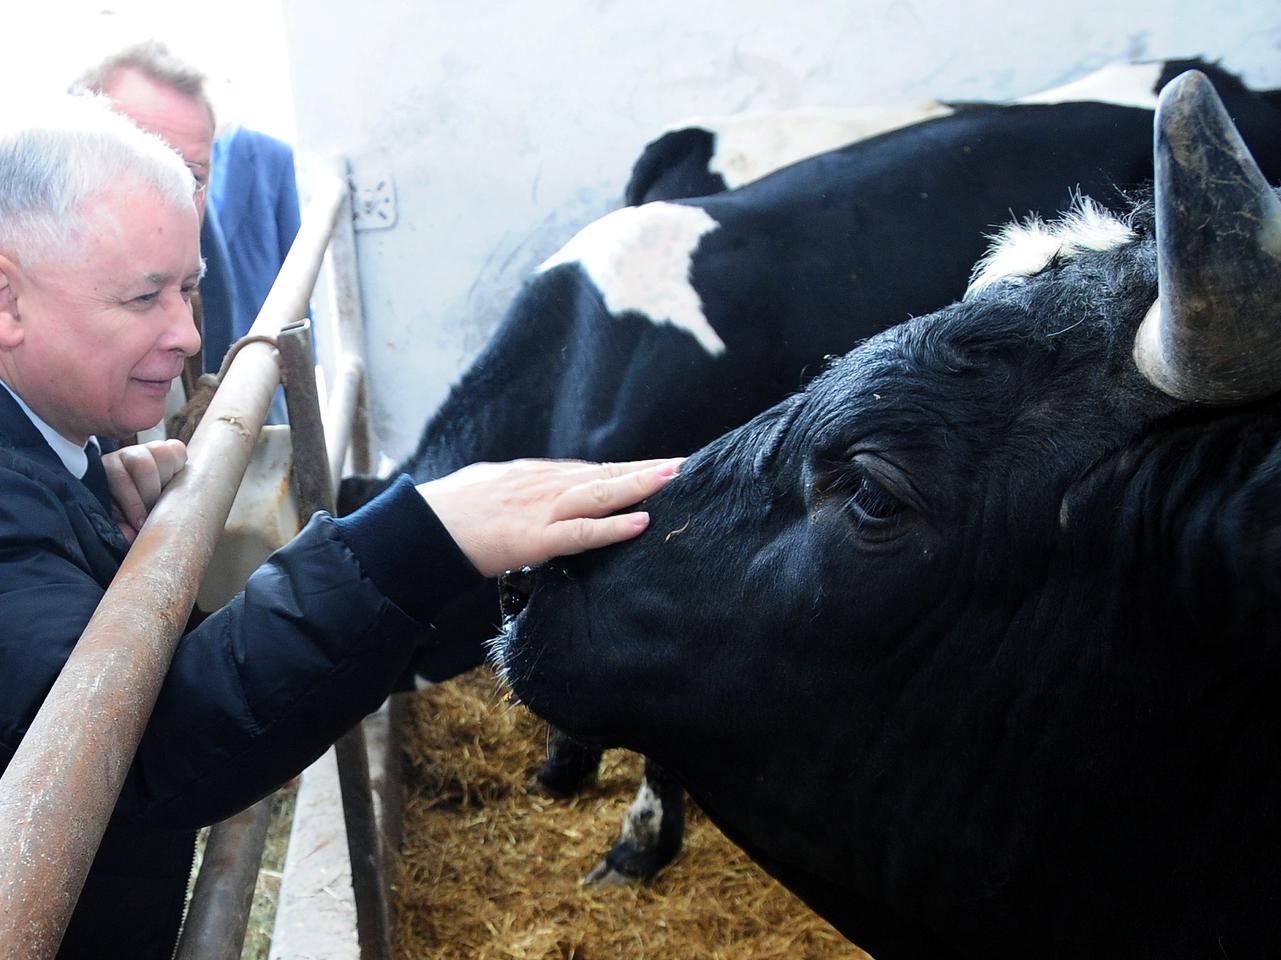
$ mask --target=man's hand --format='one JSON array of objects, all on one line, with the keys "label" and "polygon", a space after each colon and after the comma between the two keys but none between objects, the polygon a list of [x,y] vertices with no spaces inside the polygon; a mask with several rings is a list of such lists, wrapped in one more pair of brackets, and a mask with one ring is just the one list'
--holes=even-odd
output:
[{"label": "man's hand", "polygon": [[676,475],[681,459],[662,459],[614,464],[594,464],[575,461],[523,460],[500,464],[478,463],[417,488],[472,564],[485,576],[497,576],[505,571],[629,539],[647,528],[649,517],[645,511],[611,515],[657,492]]},{"label": "man's hand", "polygon": [[101,457],[114,503],[112,514],[127,542],[132,544],[152,508],[156,504],[163,489],[184,466],[187,458],[186,446],[180,441],[173,439],[125,447]]}]

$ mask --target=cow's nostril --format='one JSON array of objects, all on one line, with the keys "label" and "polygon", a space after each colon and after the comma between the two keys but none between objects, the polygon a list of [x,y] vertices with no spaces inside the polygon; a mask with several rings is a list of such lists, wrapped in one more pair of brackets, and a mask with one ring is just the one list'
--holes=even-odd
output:
[{"label": "cow's nostril", "polygon": [[524,609],[535,587],[538,571],[529,567],[524,567],[517,570],[507,571],[498,580],[500,609],[504,618],[514,618]]}]

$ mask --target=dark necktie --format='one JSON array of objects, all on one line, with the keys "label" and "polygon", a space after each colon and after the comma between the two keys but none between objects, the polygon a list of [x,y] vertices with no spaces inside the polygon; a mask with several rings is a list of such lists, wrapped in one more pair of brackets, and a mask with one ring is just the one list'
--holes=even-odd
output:
[{"label": "dark necktie", "polygon": [[104,506],[109,514],[111,510],[112,500],[106,475],[98,447],[94,442],[88,442],[85,448],[88,465],[82,481]]}]

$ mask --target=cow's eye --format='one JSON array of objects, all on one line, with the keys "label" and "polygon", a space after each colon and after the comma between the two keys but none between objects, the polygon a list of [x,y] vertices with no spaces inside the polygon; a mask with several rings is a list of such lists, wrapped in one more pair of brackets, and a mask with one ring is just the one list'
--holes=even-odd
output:
[{"label": "cow's eye", "polygon": [[838,507],[847,518],[853,521],[862,534],[877,537],[892,534],[910,507],[877,476],[877,471],[869,468],[861,455],[831,468],[817,486],[817,493],[831,506]]},{"label": "cow's eye", "polygon": [[845,507],[861,522],[883,526],[887,523],[891,523],[903,513],[903,502],[883,487],[878,480],[863,468],[854,465],[847,479],[849,494]]}]

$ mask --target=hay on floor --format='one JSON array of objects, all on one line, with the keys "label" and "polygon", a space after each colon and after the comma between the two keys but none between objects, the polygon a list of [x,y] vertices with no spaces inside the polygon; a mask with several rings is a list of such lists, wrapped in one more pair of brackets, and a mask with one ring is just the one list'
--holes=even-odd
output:
[{"label": "hay on floor", "polygon": [[492,673],[485,668],[414,696],[406,735],[406,794],[403,853],[394,897],[398,957],[413,960],[456,957],[483,960],[595,960],[622,956],[775,960],[865,960],[866,956],[748,860],[695,807],[689,812],[683,855],[649,887],[585,885],[582,880],[612,843],[640,779],[641,759],[621,751],[607,752],[598,784],[573,802],[556,801],[530,790],[533,775],[546,753],[547,727],[525,709],[508,701]]}]

